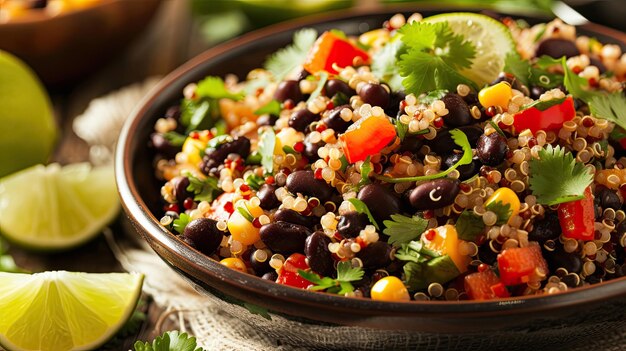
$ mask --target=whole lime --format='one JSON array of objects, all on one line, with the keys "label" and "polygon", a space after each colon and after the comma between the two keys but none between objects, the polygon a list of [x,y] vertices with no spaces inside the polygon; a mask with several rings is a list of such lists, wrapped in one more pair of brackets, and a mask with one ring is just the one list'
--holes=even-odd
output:
[{"label": "whole lime", "polygon": [[50,100],[40,81],[29,67],[23,62],[11,54],[0,50],[0,177],[38,163],[45,163],[53,150],[58,133]]}]

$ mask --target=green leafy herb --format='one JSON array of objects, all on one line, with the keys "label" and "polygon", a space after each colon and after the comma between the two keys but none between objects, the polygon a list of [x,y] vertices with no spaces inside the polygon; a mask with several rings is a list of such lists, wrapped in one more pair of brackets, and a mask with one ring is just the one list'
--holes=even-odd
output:
[{"label": "green leafy herb", "polygon": [[337,264],[337,278],[335,279],[328,277],[321,277],[315,273],[302,270],[298,270],[298,273],[301,277],[314,284],[310,289],[318,291],[324,290],[329,293],[343,295],[354,291],[354,288],[351,282],[360,280],[363,278],[364,272],[361,267],[352,267],[351,263],[347,261],[342,261]]},{"label": "green leafy herb", "polygon": [[542,38],[545,33],[547,25],[542,23],[539,31],[535,36],[533,39],[533,42],[536,43]]},{"label": "green leafy herb", "polygon": [[369,175],[372,170],[370,159],[369,155],[363,162],[360,168],[361,179],[358,183],[357,185],[359,189],[364,186],[370,183]]},{"label": "green leafy herb", "polygon": [[207,148],[214,149],[223,144],[233,141],[233,138],[229,135],[221,135],[211,138],[207,144]]},{"label": "green leafy herb", "polygon": [[311,94],[307,100],[307,104],[308,103],[316,99],[320,94],[325,85],[327,80],[328,80],[328,73],[327,73],[323,71],[319,73],[319,80],[316,88]]},{"label": "green leafy herb", "polygon": [[591,113],[596,117],[603,118],[615,123],[622,128],[626,130],[626,100],[620,92],[611,94],[594,96],[589,102]]},{"label": "green leafy herb", "polygon": [[237,101],[242,100],[245,96],[244,92],[233,93],[229,91],[226,87],[222,78],[214,76],[208,76],[204,78],[204,79],[197,83],[197,87],[195,92],[198,98],[220,99],[224,98],[231,99]]},{"label": "green leafy herb", "polygon": [[283,151],[287,154],[295,154],[297,153],[294,148],[288,145],[284,145],[282,148]]},{"label": "green leafy herb", "polygon": [[281,105],[279,101],[273,99],[267,104],[261,107],[255,111],[254,112],[255,115],[259,115],[268,114],[272,115],[279,116],[281,111]]},{"label": "green leafy herb", "polygon": [[397,135],[401,142],[402,141],[403,141],[408,131],[408,125],[402,122],[398,119],[395,119],[394,118]]},{"label": "green leafy herb", "polygon": [[437,100],[441,100],[448,92],[448,90],[444,89],[437,89],[439,90],[434,90],[427,93],[427,94],[419,96],[418,98],[419,102],[427,105],[432,103]]},{"label": "green leafy herb", "polygon": [[545,101],[539,100],[534,101],[534,102],[527,105],[525,105],[521,108],[522,110],[527,109],[533,107],[541,111],[543,111],[553,106],[558,105],[562,103],[566,100],[567,96],[562,98],[558,98]]},{"label": "green leafy herb", "polygon": [[294,34],[292,44],[274,53],[264,64],[265,69],[272,73],[276,81],[280,81],[297,67],[303,64],[310,49],[311,49],[317,38],[317,31],[313,29],[302,29]]},{"label": "green leafy herb", "polygon": [[223,119],[218,119],[220,120],[216,121],[214,127],[216,137],[217,136],[225,135],[228,131],[228,127],[226,123]]},{"label": "green leafy herb", "polygon": [[274,158],[274,150],[276,142],[276,138],[274,130],[270,126],[261,134],[259,144],[258,150],[261,156],[261,164],[263,167],[266,174],[271,174],[273,170]]},{"label": "green leafy herb", "polygon": [[264,183],[265,185],[265,178],[261,176],[254,174],[249,174],[245,179],[246,184],[251,188],[255,190],[258,190]]},{"label": "green leafy herb", "polygon": [[497,124],[496,122],[491,119],[489,119],[488,122],[496,131],[498,134],[506,138],[506,136],[502,130]]},{"label": "green leafy herb", "polygon": [[185,228],[190,221],[192,219],[185,213],[180,213],[179,218],[174,220],[173,223],[173,227],[179,234],[183,233]]},{"label": "green leafy herb", "polygon": [[427,288],[431,284],[436,282],[437,283],[443,284],[455,278],[460,274],[459,270],[449,256],[445,255],[444,256],[436,257],[422,263],[412,262],[406,263],[403,267],[405,278],[405,283],[410,291],[413,291]]},{"label": "green leafy herb", "polygon": [[186,139],[186,136],[178,133],[174,131],[168,131],[170,132],[163,133],[163,136],[172,146],[177,147],[182,147]]},{"label": "green leafy herb", "polygon": [[199,178],[195,176],[189,172],[184,172],[184,175],[189,179],[190,183],[185,190],[192,192],[194,195],[194,200],[199,201],[203,201],[212,202],[222,191],[218,186],[218,179],[212,176],[208,176],[204,179]]},{"label": "green leafy herb", "polygon": [[245,205],[241,205],[243,206],[239,206],[236,208],[239,213],[248,221],[252,223],[254,220],[254,216],[253,216]]},{"label": "green leafy herb", "polygon": [[402,35],[401,39],[407,48],[406,53],[401,54],[398,64],[400,73],[404,78],[402,83],[407,93],[419,94],[439,89],[455,90],[458,84],[464,84],[475,87],[473,82],[459,73],[458,70],[470,67],[476,51],[473,45],[465,39],[462,35],[456,34],[451,30],[447,22],[433,23],[416,22],[403,26],[399,31]]},{"label": "green leafy herb", "polygon": [[455,224],[457,231],[459,239],[469,241],[473,241],[477,239],[483,232],[485,228],[484,222],[481,216],[476,215],[473,211],[469,210],[464,210],[460,215]]},{"label": "green leafy herb", "polygon": [[388,242],[397,246],[408,243],[419,238],[426,229],[429,221],[417,216],[408,217],[399,214],[391,215],[391,220],[384,220],[383,223],[385,227],[383,233],[389,236]]},{"label": "green leafy herb", "polygon": [[529,77],[531,73],[531,65],[529,61],[522,59],[517,51],[511,51],[505,58],[505,64],[504,71],[508,73],[512,74],[524,85],[528,86],[529,81]]},{"label": "green leafy herb", "polygon": [[201,100],[183,99],[181,103],[181,116],[180,121],[183,126],[186,126],[186,133],[199,129],[201,125],[206,129],[211,127],[210,123],[212,120],[211,115],[210,102],[206,100]]},{"label": "green leafy herb", "polygon": [[252,151],[248,156],[245,161],[246,165],[260,165],[261,163],[262,158],[259,152],[257,151]]},{"label": "green leafy herb", "polygon": [[401,245],[400,249],[398,249],[395,255],[395,258],[402,261],[414,262],[418,263],[425,262],[435,257],[441,256],[439,253],[428,249],[425,247],[422,241],[413,241]]},{"label": "green leafy herb", "polygon": [[593,97],[599,94],[590,90],[588,81],[584,78],[579,76],[567,67],[566,58],[562,56],[561,61],[564,73],[564,80],[563,82],[567,90],[571,95],[584,101],[589,103]]},{"label": "green leafy herb", "polygon": [[185,333],[180,333],[177,331],[169,331],[158,337],[151,343],[138,341],[134,344],[134,350],[137,351],[204,351],[204,349],[198,346],[195,337],[191,337]]},{"label": "green leafy herb", "polygon": [[339,106],[344,105],[349,103],[349,99],[345,94],[341,92],[337,92],[331,99],[333,106]]},{"label": "green leafy herb", "polygon": [[389,42],[373,55],[371,68],[374,75],[379,79],[387,83],[393,91],[403,90],[402,79],[403,79],[399,72],[397,63],[399,54],[403,44],[401,40],[396,40]]},{"label": "green leafy herb", "polygon": [[582,163],[576,162],[570,152],[566,153],[564,148],[557,146],[554,148],[548,144],[546,148],[539,151],[539,159],[531,159],[530,164],[530,177],[529,182],[531,191],[537,198],[537,202],[547,205],[553,205],[576,200],[584,198],[584,190],[593,182],[593,177],[587,168]]},{"label": "green leafy herb", "polygon": [[452,166],[446,170],[432,175],[428,175],[411,177],[403,177],[395,178],[379,175],[374,176],[378,179],[385,182],[392,183],[412,182],[435,179],[444,177],[458,167],[472,162],[472,151],[471,146],[464,132],[457,129],[449,131],[455,144],[462,148],[463,152],[463,156]]},{"label": "green leafy herb", "polygon": [[358,213],[362,213],[366,214],[371,223],[374,225],[377,230],[381,230],[380,229],[377,223],[373,217],[369,209],[366,204],[362,201],[356,198],[352,198],[348,200],[355,208]]},{"label": "green leafy herb", "polygon": [[505,204],[501,201],[494,201],[485,206],[486,209],[495,213],[497,217],[496,225],[502,225],[506,223],[510,217],[512,213],[512,209],[510,208],[510,204]]},{"label": "green leafy herb", "polygon": [[331,29],[330,32],[334,34],[338,37],[345,40],[346,39],[347,39],[346,33],[342,31],[337,29]]}]

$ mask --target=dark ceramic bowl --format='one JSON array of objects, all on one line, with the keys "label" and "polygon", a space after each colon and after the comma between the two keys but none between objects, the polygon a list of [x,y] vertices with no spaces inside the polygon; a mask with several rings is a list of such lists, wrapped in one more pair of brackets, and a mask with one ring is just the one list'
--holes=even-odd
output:
[{"label": "dark ceramic bowl", "polygon": [[[207,51],[184,65],[168,76],[149,95],[126,123],[119,140],[116,158],[116,176],[123,206],[137,230],[161,258],[196,287],[218,302],[222,308],[285,343],[318,348],[371,349],[457,349],[526,349],[553,346],[561,348],[605,338],[626,327],[626,277],[590,287],[581,288],[555,295],[482,302],[417,302],[393,303],[343,297],[291,288],[232,270],[210,259],[180,241],[159,223],[160,210],[159,195],[160,184],[154,177],[152,162],[154,154],[148,147],[148,140],[154,124],[170,105],[177,103],[186,84],[197,81],[208,75],[222,75],[233,72],[243,77],[249,70],[260,66],[267,55],[289,43],[295,30],[301,27],[313,27],[320,31],[337,28],[353,35],[379,26],[399,9],[388,10],[372,12],[352,10],[275,26],[255,32]],[[600,41],[624,44],[624,35],[593,24],[579,28],[580,32],[597,37]],[[441,11],[421,7],[403,11],[407,14],[417,10],[428,16]],[[260,315],[251,314],[248,309],[270,318],[271,322]]]}]

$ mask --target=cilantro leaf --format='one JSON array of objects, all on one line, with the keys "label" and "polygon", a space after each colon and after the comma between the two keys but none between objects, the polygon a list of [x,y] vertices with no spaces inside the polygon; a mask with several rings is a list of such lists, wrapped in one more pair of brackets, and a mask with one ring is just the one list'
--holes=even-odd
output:
[{"label": "cilantro leaf", "polygon": [[266,174],[271,174],[273,170],[274,158],[274,150],[276,142],[276,138],[274,130],[270,126],[262,133],[259,139],[259,144],[258,151],[261,156],[261,164],[263,167]]},{"label": "cilantro leaf", "polygon": [[254,112],[255,115],[259,115],[268,114],[277,116],[280,115],[281,109],[281,105],[279,101],[273,99],[267,104],[261,107],[255,111]]},{"label": "cilantro leaf", "polygon": [[187,225],[191,220],[191,218],[185,213],[180,213],[179,218],[174,220],[173,222],[173,226],[174,230],[181,234],[185,231],[184,230]]},{"label": "cilantro leaf", "polygon": [[182,147],[186,139],[186,136],[178,133],[174,131],[170,131],[162,134],[163,136],[172,146],[177,147]]},{"label": "cilantro leaf", "polygon": [[307,100],[307,103],[311,102],[319,96],[326,83],[328,79],[328,73],[327,73],[323,71],[319,73],[319,80],[316,88],[311,94]]},{"label": "cilantro leaf", "polygon": [[202,80],[197,83],[196,94],[199,98],[220,99],[225,98],[234,100],[239,101],[245,97],[245,92],[231,93],[226,87],[222,78],[215,76],[207,76]]},{"label": "cilantro leaf", "polygon": [[404,77],[403,84],[406,92],[418,95],[424,92],[440,89],[455,89],[457,85],[464,84],[473,87],[474,83],[460,74],[445,63],[442,58],[419,51],[415,50],[411,50],[406,54],[402,55],[399,64],[400,73]]},{"label": "cilantro leaf", "polygon": [[370,159],[369,155],[363,162],[363,163],[360,168],[361,179],[358,183],[357,185],[359,189],[364,186],[370,183],[369,176],[369,175],[372,170]]},{"label": "cilantro leaf", "polygon": [[545,101],[539,100],[537,100],[527,105],[522,106],[521,110],[524,110],[533,107],[541,111],[544,111],[549,108],[553,106],[558,105],[562,103],[566,100],[567,96],[562,98],[558,98]]},{"label": "cilantro leaf", "polygon": [[329,293],[343,295],[354,291],[354,286],[349,282],[361,280],[363,278],[364,272],[361,267],[352,267],[351,263],[347,261],[338,262],[337,269],[337,278],[335,279],[328,277],[321,277],[314,272],[310,271],[298,270],[298,274],[303,278],[315,285],[308,288],[314,291],[320,291],[324,290]]},{"label": "cilantro leaf", "polygon": [[397,40],[389,42],[373,55],[371,68],[372,72],[378,79],[387,83],[393,91],[403,90],[402,77],[400,76],[397,63],[399,54],[403,44],[401,40]]},{"label": "cilantro leaf", "polygon": [[589,90],[589,85],[588,80],[584,78],[579,76],[567,67],[566,58],[562,56],[561,61],[564,73],[564,78],[563,82],[566,88],[571,95],[584,101],[588,103],[593,97],[598,95],[600,93]]},{"label": "cilantro leaf", "polygon": [[249,174],[245,179],[245,183],[251,188],[255,190],[258,190],[264,183],[265,185],[265,177],[254,174]]},{"label": "cilantro leaf", "polygon": [[309,51],[314,44],[317,38],[317,31],[309,28],[297,31],[294,35],[292,44],[276,52],[268,58],[264,65],[265,69],[272,73],[276,81],[280,81],[297,67],[303,64]]},{"label": "cilantro leaf", "polygon": [[448,90],[444,89],[437,89],[439,90],[434,90],[429,92],[425,95],[422,95],[417,98],[419,102],[427,105],[432,103],[437,100],[441,100],[448,92]]},{"label": "cilantro leaf", "polygon": [[529,81],[529,77],[531,73],[531,65],[529,61],[522,59],[517,51],[511,51],[505,58],[505,64],[504,71],[508,73],[512,74],[524,85],[528,86]]},{"label": "cilantro leaf", "polygon": [[625,129],[626,129],[626,100],[620,92],[611,94],[594,96],[589,102],[591,113],[596,117],[606,119],[616,124]]},{"label": "cilantro leaf", "polygon": [[356,198],[352,198],[348,200],[355,208],[358,213],[362,213],[366,214],[371,223],[374,225],[377,230],[381,230],[380,229],[377,223],[373,217],[369,209],[366,204],[362,201]]},{"label": "cilantro leaf", "polygon": [[565,153],[565,149],[558,146],[554,148],[548,144],[546,148],[539,151],[539,159],[531,159],[530,164],[530,177],[529,182],[531,191],[537,198],[537,202],[547,205],[553,205],[576,200],[584,198],[584,190],[593,182],[593,177],[583,164],[575,161],[570,152]]},{"label": "cilantro leaf", "polygon": [[203,201],[212,202],[214,198],[218,196],[222,192],[218,185],[218,179],[212,176],[208,176],[204,179],[199,178],[193,175],[189,172],[184,172],[184,175],[189,179],[190,183],[185,190],[192,192],[194,195],[194,200],[199,201]]},{"label": "cilantro leaf", "polygon": [[236,208],[239,213],[248,221],[251,223],[254,221],[254,216],[251,214],[246,205],[241,205],[243,206],[239,206]]},{"label": "cilantro leaf", "polygon": [[512,210],[510,204],[505,204],[501,201],[495,201],[490,203],[485,206],[486,209],[495,213],[497,217],[496,225],[502,225],[506,223],[512,214]]},{"label": "cilantro leaf", "polygon": [[408,125],[402,122],[398,119],[394,119],[394,123],[396,128],[397,135],[401,142],[402,141],[403,141],[408,131]]},{"label": "cilantro leaf", "polygon": [[472,149],[465,133],[458,129],[450,130],[450,133],[455,144],[462,148],[463,152],[463,156],[452,166],[444,171],[435,174],[429,175],[410,177],[402,177],[394,178],[380,175],[376,175],[375,178],[388,183],[400,183],[404,182],[430,180],[444,177],[458,167],[472,162]]},{"label": "cilantro leaf", "polygon": [[348,282],[361,280],[363,278],[364,272],[361,267],[352,267],[351,263],[347,261],[342,261],[337,264],[337,281],[344,282]]},{"label": "cilantro leaf", "polygon": [[155,338],[152,343],[137,341],[134,345],[134,350],[137,351],[204,351],[202,347],[197,347],[197,343],[195,337],[191,337],[186,333],[180,333],[177,331],[169,331]]},{"label": "cilantro leaf", "polygon": [[382,232],[390,237],[388,242],[397,246],[410,242],[419,238],[426,229],[429,221],[417,216],[409,217],[397,214],[391,215],[391,220],[382,221],[386,228]]},{"label": "cilantro leaf", "polygon": [[409,262],[404,265],[403,269],[405,276],[405,283],[410,291],[413,291],[427,288],[432,283],[436,282],[442,284],[447,282],[457,277],[460,273],[452,259],[447,255],[436,257],[424,262],[420,263],[414,262]]},{"label": "cilantro leaf", "polygon": [[473,211],[469,210],[464,210],[460,215],[455,224],[458,234],[458,238],[463,240],[470,241],[474,241],[484,231],[485,227],[484,221],[481,216],[476,215]]}]

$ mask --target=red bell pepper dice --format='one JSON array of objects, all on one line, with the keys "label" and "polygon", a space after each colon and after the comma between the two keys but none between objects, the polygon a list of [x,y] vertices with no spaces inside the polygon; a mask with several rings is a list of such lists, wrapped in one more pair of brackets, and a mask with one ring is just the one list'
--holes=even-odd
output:
[{"label": "red bell pepper dice", "polygon": [[590,187],[587,187],[584,193],[584,198],[579,200],[563,203],[558,206],[558,216],[563,235],[567,238],[586,240],[594,240],[595,232],[595,216],[593,196]]},{"label": "red bell pepper dice", "polygon": [[533,134],[540,130],[548,131],[551,130],[555,131],[560,129],[564,122],[568,121],[573,119],[576,113],[572,96],[568,96],[564,101],[559,104],[549,107],[545,110],[541,110],[535,107],[531,107],[523,110],[515,114],[513,124],[516,134],[526,129],[530,129]]},{"label": "red bell pepper dice", "polygon": [[303,278],[298,274],[298,270],[305,270],[309,269],[309,265],[306,262],[306,256],[301,254],[295,253],[290,255],[279,270],[278,275],[276,282],[277,283],[294,287],[298,288],[307,289],[312,283],[308,281]]},{"label": "red bell pepper dice", "polygon": [[465,290],[471,300],[486,300],[498,298],[509,297],[510,293],[501,282],[500,279],[493,270],[489,269],[482,272],[478,272],[467,275],[464,279]]},{"label": "red bell pepper dice", "polygon": [[333,64],[342,67],[353,66],[354,58],[361,57],[366,63],[369,59],[369,55],[364,51],[355,46],[349,41],[331,32],[326,31],[318,38],[309,52],[306,60],[304,64],[304,69],[312,74],[323,71],[333,74],[339,73],[333,68]]},{"label": "red bell pepper dice", "polygon": [[349,163],[353,163],[364,160],[369,156],[379,153],[384,148],[396,137],[396,130],[392,123],[385,117],[380,116],[376,117],[372,116],[367,118],[362,118],[355,123],[343,134],[339,138],[343,145],[343,151]]},{"label": "red bell pepper dice", "polygon": [[507,286],[516,285],[529,282],[531,277],[534,275],[536,270],[540,270],[542,274],[547,275],[548,271],[548,266],[542,255],[540,245],[532,245],[527,247],[505,249],[497,256],[498,267],[500,278],[502,283]]}]

